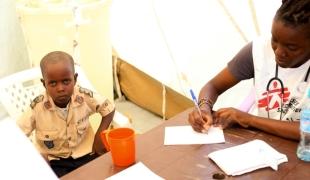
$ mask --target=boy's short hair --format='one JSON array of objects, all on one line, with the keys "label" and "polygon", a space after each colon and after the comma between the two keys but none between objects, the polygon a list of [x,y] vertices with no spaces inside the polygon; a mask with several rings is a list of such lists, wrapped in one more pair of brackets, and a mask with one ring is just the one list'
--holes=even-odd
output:
[{"label": "boy's short hair", "polygon": [[73,73],[75,73],[74,62],[74,61],[71,55],[65,52],[61,51],[54,51],[47,54],[41,59],[40,64],[40,65],[42,76],[44,76],[44,74],[45,66],[50,63],[52,64],[57,63],[63,61],[69,61],[71,65],[71,67],[73,71]]}]

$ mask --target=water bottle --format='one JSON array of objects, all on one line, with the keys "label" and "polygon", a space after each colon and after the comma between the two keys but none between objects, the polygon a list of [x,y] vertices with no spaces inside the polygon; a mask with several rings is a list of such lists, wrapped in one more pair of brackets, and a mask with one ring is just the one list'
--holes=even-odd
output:
[{"label": "water bottle", "polygon": [[306,102],[305,103],[303,109],[302,107],[300,122],[300,133],[301,137],[297,150],[297,154],[298,158],[304,161],[310,161],[310,89],[308,89]]}]

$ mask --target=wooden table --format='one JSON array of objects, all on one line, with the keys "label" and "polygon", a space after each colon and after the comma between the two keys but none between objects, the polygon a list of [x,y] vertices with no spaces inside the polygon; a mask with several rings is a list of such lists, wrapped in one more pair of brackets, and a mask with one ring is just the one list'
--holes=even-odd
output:
[{"label": "wooden table", "polygon": [[[224,132],[226,142],[221,144],[197,145],[175,145],[166,146],[163,144],[164,138],[164,130],[166,126],[187,125],[187,116],[191,109],[188,109],[146,133],[137,136],[136,145],[136,162],[141,162],[158,175],[168,180],[173,179],[179,180],[188,179],[212,179],[214,173],[220,173],[221,171],[215,163],[206,156],[216,150],[222,149],[244,143],[254,139],[259,139],[263,140],[281,153],[287,154],[288,162],[280,164],[277,171],[267,168],[260,169],[238,176],[226,176],[226,179],[292,179],[296,180],[305,179],[310,179],[310,164],[299,160],[296,155],[297,142],[288,140],[278,137],[253,129],[246,129],[239,127],[234,127],[229,129],[225,129]],[[107,153],[87,164],[66,175],[61,178],[63,180],[101,180],[125,169],[113,165],[110,153]]]}]

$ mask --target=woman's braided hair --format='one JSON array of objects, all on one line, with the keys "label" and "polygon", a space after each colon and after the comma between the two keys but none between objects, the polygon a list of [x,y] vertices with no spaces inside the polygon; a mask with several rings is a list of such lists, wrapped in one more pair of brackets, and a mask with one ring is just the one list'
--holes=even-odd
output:
[{"label": "woman's braided hair", "polygon": [[282,0],[282,4],[278,10],[277,10],[275,18],[282,21],[287,25],[293,26],[308,25],[310,24],[310,0]]}]

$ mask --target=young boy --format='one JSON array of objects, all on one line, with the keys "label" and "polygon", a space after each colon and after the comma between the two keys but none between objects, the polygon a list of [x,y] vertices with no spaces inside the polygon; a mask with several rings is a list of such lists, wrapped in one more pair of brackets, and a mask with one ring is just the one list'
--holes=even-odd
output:
[{"label": "young boy", "polygon": [[[99,133],[103,130],[107,129],[112,120],[115,111],[114,106],[109,100],[103,98],[91,91],[83,88],[76,85],[78,75],[75,71],[73,58],[67,53],[59,51],[49,53],[41,59],[40,66],[43,78],[41,81],[46,90],[44,94],[37,96],[30,105],[31,109],[20,118],[17,123],[24,133],[28,136],[34,131],[34,143],[42,155],[49,160],[49,164],[59,178],[60,177],[82,165],[92,160],[105,152],[104,146],[101,144]],[[91,129],[89,119],[90,115],[97,112],[101,114],[102,120],[100,125],[95,135]]]}]

